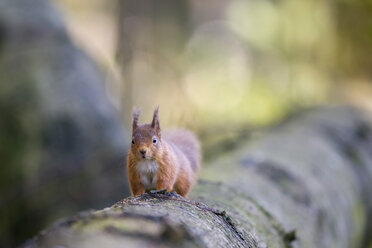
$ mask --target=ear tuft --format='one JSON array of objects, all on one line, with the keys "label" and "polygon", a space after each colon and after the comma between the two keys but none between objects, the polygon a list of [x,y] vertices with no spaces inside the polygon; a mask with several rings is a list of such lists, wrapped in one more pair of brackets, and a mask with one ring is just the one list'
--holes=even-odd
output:
[{"label": "ear tuft", "polygon": [[138,124],[138,120],[141,113],[141,110],[139,109],[135,109],[137,108],[133,107],[133,115],[132,113],[133,118],[132,125],[132,129],[135,130],[137,128]]},{"label": "ear tuft", "polygon": [[159,113],[159,106],[157,106],[154,111],[153,118],[152,122],[151,127],[155,129],[158,134],[159,138],[160,136],[160,130]]}]

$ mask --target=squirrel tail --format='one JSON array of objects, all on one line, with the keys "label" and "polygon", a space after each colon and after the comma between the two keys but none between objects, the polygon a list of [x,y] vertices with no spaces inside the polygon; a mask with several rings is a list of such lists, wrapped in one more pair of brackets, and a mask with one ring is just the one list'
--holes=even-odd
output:
[{"label": "squirrel tail", "polygon": [[191,167],[194,172],[198,172],[200,168],[201,164],[201,148],[200,143],[195,134],[190,131],[182,129],[176,129],[174,130],[168,131],[166,134],[166,139],[174,144],[180,149],[190,162]]}]

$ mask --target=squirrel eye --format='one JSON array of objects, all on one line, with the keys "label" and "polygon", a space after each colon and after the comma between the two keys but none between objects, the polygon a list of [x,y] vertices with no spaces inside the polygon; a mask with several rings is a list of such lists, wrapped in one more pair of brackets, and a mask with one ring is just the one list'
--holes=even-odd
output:
[{"label": "squirrel eye", "polygon": [[152,141],[154,144],[157,142],[156,138],[154,137]]},{"label": "squirrel eye", "polygon": [[134,144],[134,140],[133,138],[131,143]]}]

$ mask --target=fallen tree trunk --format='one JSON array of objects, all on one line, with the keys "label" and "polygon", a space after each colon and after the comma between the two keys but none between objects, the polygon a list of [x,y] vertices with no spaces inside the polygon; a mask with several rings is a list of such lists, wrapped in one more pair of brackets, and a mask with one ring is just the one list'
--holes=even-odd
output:
[{"label": "fallen tree trunk", "polygon": [[60,221],[24,245],[28,247],[50,247],[56,245],[71,247],[171,247],[246,247],[366,247],[369,241],[372,221],[372,150],[372,124],[361,112],[347,108],[329,108],[320,110],[309,111],[304,114],[296,115],[264,135],[247,142],[241,142],[240,148],[229,154],[220,157],[213,162],[204,166],[200,181],[193,191],[189,201],[173,193],[145,194],[135,198],[127,198],[107,209],[82,213],[74,217]]}]

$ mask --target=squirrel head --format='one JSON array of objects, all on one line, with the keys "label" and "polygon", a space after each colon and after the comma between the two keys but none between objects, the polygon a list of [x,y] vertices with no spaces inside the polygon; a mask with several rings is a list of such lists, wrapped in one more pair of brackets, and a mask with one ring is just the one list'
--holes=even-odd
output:
[{"label": "squirrel head", "polygon": [[159,120],[159,106],[154,111],[152,123],[150,124],[138,124],[138,120],[141,112],[135,110],[133,111],[132,134],[132,138],[131,151],[137,159],[155,159],[159,149],[161,141],[161,132]]}]

